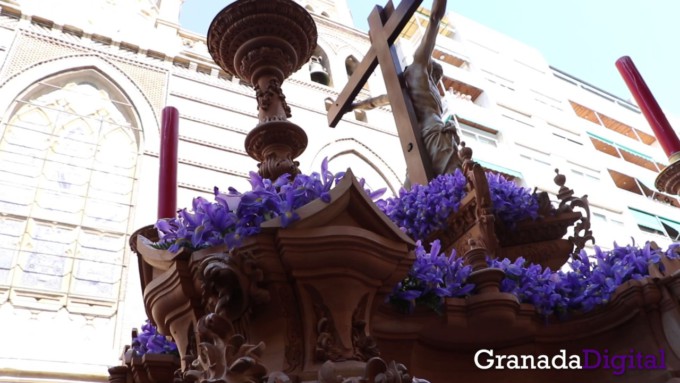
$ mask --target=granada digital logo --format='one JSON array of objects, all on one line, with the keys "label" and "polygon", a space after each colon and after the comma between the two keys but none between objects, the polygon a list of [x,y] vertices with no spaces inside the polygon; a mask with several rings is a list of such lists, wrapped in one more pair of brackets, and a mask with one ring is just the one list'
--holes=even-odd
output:
[{"label": "granada digital logo", "polygon": [[630,370],[647,370],[666,369],[665,356],[664,350],[659,350],[657,354],[645,354],[632,349],[626,354],[610,354],[608,350],[583,349],[580,354],[567,354],[566,350],[562,349],[556,355],[532,355],[496,354],[490,349],[481,349],[474,354],[474,364],[481,369],[501,369],[517,370],[540,369],[538,370],[551,369],[587,370],[599,369],[611,370],[613,375],[621,375]]}]

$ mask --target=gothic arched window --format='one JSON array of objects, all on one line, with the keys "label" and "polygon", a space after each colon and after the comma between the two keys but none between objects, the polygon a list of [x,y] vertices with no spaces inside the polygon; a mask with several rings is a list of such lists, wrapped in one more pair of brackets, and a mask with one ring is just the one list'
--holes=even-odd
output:
[{"label": "gothic arched window", "polygon": [[49,292],[51,298],[44,304],[70,306],[75,296],[82,305],[83,299],[98,301],[114,310],[120,297],[127,237],[133,204],[133,194],[139,146],[139,133],[137,119],[132,107],[121,91],[96,70],[82,70],[56,76],[36,83],[14,101],[0,129],[0,253],[0,287],[16,290],[14,296],[27,296]]}]

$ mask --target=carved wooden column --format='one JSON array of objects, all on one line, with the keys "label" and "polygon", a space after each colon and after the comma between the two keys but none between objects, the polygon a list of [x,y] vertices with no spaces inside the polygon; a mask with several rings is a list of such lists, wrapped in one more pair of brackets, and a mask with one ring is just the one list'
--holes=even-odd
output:
[{"label": "carved wooden column", "polygon": [[313,19],[302,7],[291,1],[279,0],[245,0],[233,3],[224,9],[215,17],[208,31],[207,43],[211,56],[220,67],[253,86],[256,92],[259,114],[259,123],[247,136],[245,146],[247,153],[259,162],[259,174],[266,178],[274,179],[285,173],[299,174],[298,163],[293,160],[303,152],[307,144],[307,136],[300,127],[287,120],[291,112],[281,88],[283,81],[307,62],[316,46],[317,32]]}]

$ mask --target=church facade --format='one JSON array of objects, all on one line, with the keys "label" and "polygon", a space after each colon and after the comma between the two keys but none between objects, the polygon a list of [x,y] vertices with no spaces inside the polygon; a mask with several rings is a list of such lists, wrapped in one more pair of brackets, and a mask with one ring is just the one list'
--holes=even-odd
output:
[{"label": "church facade", "polygon": [[[214,187],[248,189],[248,173],[258,166],[244,151],[243,140],[258,121],[253,89],[217,67],[209,56],[204,37],[181,28],[178,20],[183,0],[0,0],[0,363],[0,382],[81,381],[107,381],[107,366],[117,364],[124,345],[130,343],[130,329],[141,325],[144,317],[136,260],[127,243],[131,232],[156,220],[161,110],[172,105],[180,111],[178,207],[190,206],[193,196],[211,197]],[[592,207],[593,230],[599,244],[610,248],[612,242],[655,240],[663,245],[679,238],[679,199],[654,190],[653,178],[668,163],[637,107],[550,66],[537,51],[452,13],[443,26],[434,57],[442,63],[445,75],[440,90],[462,137],[483,166],[511,177],[525,186],[556,193],[553,168],[559,168],[577,194],[588,194]],[[370,47],[366,34],[353,28],[346,1],[312,0],[299,2],[314,16],[319,34],[318,47],[310,61],[283,85],[294,121],[306,131],[310,143],[299,159],[303,173],[318,170],[326,157],[333,172],[351,167],[372,189],[387,188],[387,195],[399,192],[406,170],[390,107],[348,113],[336,128],[327,127],[326,111]],[[399,47],[406,66],[428,20],[424,9],[408,24]],[[374,73],[358,97],[363,99],[386,92],[380,74]]]}]

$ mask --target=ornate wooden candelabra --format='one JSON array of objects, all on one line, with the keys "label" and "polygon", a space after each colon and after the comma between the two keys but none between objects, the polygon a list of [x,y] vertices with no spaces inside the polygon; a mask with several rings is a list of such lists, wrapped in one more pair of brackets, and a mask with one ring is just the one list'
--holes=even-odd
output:
[{"label": "ornate wooden candelabra", "polygon": [[251,0],[234,2],[219,13],[212,22],[207,37],[208,50],[216,63],[226,71],[252,85],[255,89],[259,113],[259,124],[247,135],[245,146],[248,154],[259,162],[259,173],[264,177],[274,179],[285,173],[294,175],[299,173],[298,164],[293,160],[303,152],[307,144],[307,137],[303,129],[286,119],[292,116],[281,87],[284,80],[308,61],[316,46],[317,33],[315,24],[309,13],[293,2],[280,0],[263,1]]}]

